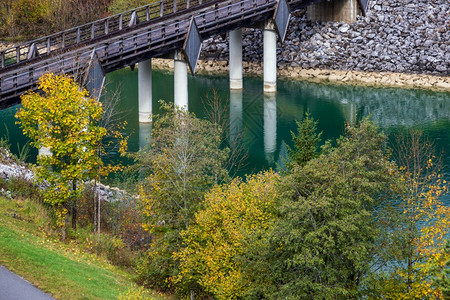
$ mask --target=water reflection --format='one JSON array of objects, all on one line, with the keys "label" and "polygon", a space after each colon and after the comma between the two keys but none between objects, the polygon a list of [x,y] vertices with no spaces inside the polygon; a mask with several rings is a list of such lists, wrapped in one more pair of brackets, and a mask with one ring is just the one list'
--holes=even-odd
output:
[{"label": "water reflection", "polygon": [[230,99],[229,97],[230,105],[230,146],[234,148],[239,141],[242,133],[243,127],[243,89],[237,90],[230,90]]},{"label": "water reflection", "polygon": [[138,123],[139,129],[139,147],[140,149],[144,148],[149,147],[150,141],[151,141],[151,137],[152,123]]},{"label": "water reflection", "polygon": [[264,95],[264,131],[264,148],[266,160],[270,166],[274,164],[275,158],[275,152],[277,149],[277,108],[276,93],[268,93]]},{"label": "water reflection", "polygon": [[[412,90],[389,88],[370,88],[354,86],[324,86],[324,88],[317,88],[317,84],[309,83],[302,83],[303,87],[311,97],[325,101],[339,104],[347,120],[352,121],[355,116],[356,111],[360,117],[370,116],[380,127],[385,128],[393,126],[399,126],[410,127],[423,125],[445,119],[450,119],[450,93],[424,91],[420,90]],[[285,87],[296,86],[298,83],[288,82]]]},{"label": "water reflection", "polygon": [[[447,150],[444,160],[446,176],[450,180],[450,103],[450,93],[442,93],[411,90],[354,87],[350,86],[323,85],[314,83],[279,80],[277,95],[264,95],[262,88],[262,79],[250,77],[244,78],[244,90],[230,91],[228,76],[189,76],[189,109],[202,119],[206,117],[204,106],[201,99],[214,88],[225,105],[229,106],[230,126],[229,124],[230,144],[235,140],[243,141],[249,155],[246,169],[240,175],[278,166],[286,155],[288,146],[292,146],[291,131],[296,131],[296,121],[301,121],[306,111],[309,111],[314,119],[319,120],[318,131],[323,131],[322,140],[334,139],[343,133],[345,122],[355,123],[359,119],[369,115],[381,127],[388,132],[415,127],[422,128],[436,143],[439,150]],[[124,111],[128,111],[126,132],[130,134],[129,145],[130,151],[136,151],[141,147],[148,144],[147,140],[151,137],[151,125],[138,124],[138,115],[137,72],[121,70],[107,75],[110,83],[107,90],[114,90],[116,86],[122,86],[122,96],[120,105]],[[158,99],[163,99],[169,102],[173,102],[173,74],[168,72],[153,71],[153,112],[160,113]],[[22,147],[27,140],[21,133],[19,126],[15,124],[14,114],[17,106],[0,111],[0,123],[6,123],[8,129],[0,125],[0,137],[4,136],[8,130],[13,151],[17,152],[17,144]]]}]

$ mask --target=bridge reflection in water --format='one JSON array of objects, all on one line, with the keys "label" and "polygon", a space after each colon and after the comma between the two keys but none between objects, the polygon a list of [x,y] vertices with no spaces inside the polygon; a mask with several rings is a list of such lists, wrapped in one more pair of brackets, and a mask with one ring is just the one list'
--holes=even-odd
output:
[{"label": "bridge reflection in water", "polygon": [[[202,119],[206,117],[204,106],[201,99],[215,88],[223,103],[227,106],[229,119],[230,146],[234,146],[232,140],[242,140],[244,146],[249,152],[247,166],[239,175],[269,168],[275,168],[282,163],[282,157],[286,155],[286,145],[292,145],[290,131],[296,131],[295,120],[301,120],[306,111],[310,111],[313,117],[319,121],[319,130],[323,132],[323,139],[334,139],[342,133],[346,122],[356,123],[358,119],[369,115],[384,130],[388,132],[414,127],[422,128],[426,134],[432,137],[440,150],[446,150],[444,161],[446,176],[450,181],[450,93],[444,93],[388,88],[384,89],[329,85],[281,80],[278,83],[277,94],[265,94],[261,88],[262,78],[244,77],[244,90],[230,90],[228,76],[201,76],[189,77],[189,109]],[[135,151],[146,144],[146,140],[151,136],[151,126],[147,124],[140,124],[137,118],[138,106],[137,71],[119,70],[108,75],[108,91],[113,91],[119,86],[123,87],[120,106],[123,111],[128,111],[126,131],[130,134],[130,150]],[[23,145],[26,141],[19,127],[15,124],[14,113],[16,106],[0,111],[0,138],[6,134],[5,126],[1,123],[7,123],[11,146],[15,152],[17,144]],[[174,96],[172,87],[174,82],[173,73],[158,71],[153,72],[154,99],[162,99],[171,102]],[[154,113],[160,112],[155,100],[152,108]]]},{"label": "bridge reflection in water", "polygon": [[[242,140],[250,155],[247,168],[240,175],[268,168],[275,168],[283,162],[281,157],[286,156],[286,145],[292,145],[290,131],[296,131],[295,120],[301,120],[306,111],[310,111],[313,117],[319,121],[319,130],[323,131],[323,139],[333,139],[342,134],[346,121],[355,124],[359,119],[368,116],[381,128],[388,132],[414,127],[421,128],[435,140],[439,149],[450,151],[450,93],[433,92],[388,88],[369,88],[349,86],[324,85],[313,83],[279,80],[277,94],[264,94],[260,87],[262,79],[249,77],[244,78],[244,90],[229,90],[229,82],[227,77],[197,76],[190,78],[189,93],[189,109],[201,118],[205,118],[204,106],[201,99],[214,88],[229,111],[229,123],[230,147],[242,135]],[[116,84],[121,81],[124,88],[123,105],[128,108],[133,105],[137,112],[137,96],[133,86],[136,74],[126,71],[111,74],[110,79]],[[173,75],[168,72],[155,72],[153,85],[160,87],[154,90],[154,98],[173,101],[173,90],[164,87],[173,85]],[[129,117],[130,131],[138,132],[135,128],[141,128],[135,118]],[[450,154],[446,153],[445,167],[450,177]],[[139,144],[133,135],[130,140],[132,151],[136,150]],[[152,108],[155,113],[160,111],[155,103]],[[131,111],[129,115],[134,115],[136,111]]]}]

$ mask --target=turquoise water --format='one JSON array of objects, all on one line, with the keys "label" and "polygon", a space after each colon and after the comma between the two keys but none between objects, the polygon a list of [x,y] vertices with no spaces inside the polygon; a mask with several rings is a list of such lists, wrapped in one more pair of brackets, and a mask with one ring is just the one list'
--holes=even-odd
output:
[{"label": "turquoise water", "polygon": [[[226,106],[231,137],[236,136],[238,131],[243,133],[243,143],[248,152],[245,169],[241,170],[240,175],[251,173],[270,168],[276,169],[286,155],[286,146],[291,144],[291,132],[296,130],[295,120],[301,120],[307,110],[319,122],[319,130],[323,132],[323,139],[333,139],[342,134],[346,122],[354,123],[360,118],[368,116],[382,129],[388,133],[410,128],[421,128],[435,143],[438,151],[444,151],[444,167],[443,172],[446,178],[450,181],[450,93],[445,93],[387,88],[373,88],[331,85],[283,80],[278,81],[278,93],[273,96],[265,96],[262,90],[262,79],[255,77],[244,77],[244,91],[230,93],[227,76],[196,76],[189,78],[189,110],[195,112],[198,117],[205,118],[205,112],[202,100],[215,89],[220,97],[220,101]],[[138,97],[137,72],[124,69],[107,75],[107,90],[113,91],[119,88],[121,92],[120,108],[126,112],[127,127],[126,132],[130,135],[129,150],[136,151],[150,136],[151,125],[143,125],[138,123],[137,101]],[[157,100],[173,101],[173,74],[169,72],[153,71],[153,112],[159,112]],[[13,152],[17,152],[17,144],[22,145],[26,143],[20,129],[15,123],[14,114],[18,106],[0,111],[0,120],[7,125],[7,129],[0,123],[0,136],[4,136],[8,130]],[[32,151],[30,160],[34,161],[37,151]],[[445,200],[450,206],[450,197],[446,196]]]}]

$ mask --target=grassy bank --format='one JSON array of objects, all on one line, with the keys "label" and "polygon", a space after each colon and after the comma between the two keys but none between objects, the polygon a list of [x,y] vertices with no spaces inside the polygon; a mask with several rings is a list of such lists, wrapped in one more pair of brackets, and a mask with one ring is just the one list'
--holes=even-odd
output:
[{"label": "grassy bank", "polygon": [[133,282],[130,274],[123,270],[113,266],[104,259],[94,254],[86,253],[74,243],[69,244],[60,242],[55,235],[51,234],[48,224],[50,220],[46,215],[46,211],[37,203],[28,200],[18,199],[12,200],[0,196],[0,263],[57,299],[116,299],[120,298],[127,299],[126,295],[140,295],[147,299],[167,299],[154,292],[139,289]]}]

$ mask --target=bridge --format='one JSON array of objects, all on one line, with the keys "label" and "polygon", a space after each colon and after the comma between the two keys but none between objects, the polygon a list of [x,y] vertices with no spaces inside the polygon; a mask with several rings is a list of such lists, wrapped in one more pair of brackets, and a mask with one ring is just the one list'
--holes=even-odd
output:
[{"label": "bridge", "polygon": [[[151,57],[170,57],[174,59],[174,102],[179,107],[188,107],[188,68],[194,75],[201,48],[202,41],[212,36],[229,33],[230,43],[230,89],[242,89],[242,27],[256,27],[264,30],[264,92],[271,93],[276,92],[276,47],[277,37],[283,42],[291,12],[312,5],[349,1],[355,4],[357,0],[278,0],[162,0],[155,3],[21,44],[0,52],[0,107],[4,108],[19,103],[21,95],[31,89],[35,89],[39,78],[45,73],[64,74],[71,74],[85,86],[95,98],[99,96],[103,85],[105,74],[129,66],[133,69],[139,63],[139,122],[149,122],[152,110]],[[358,0],[357,4],[364,15],[369,0]]]}]

